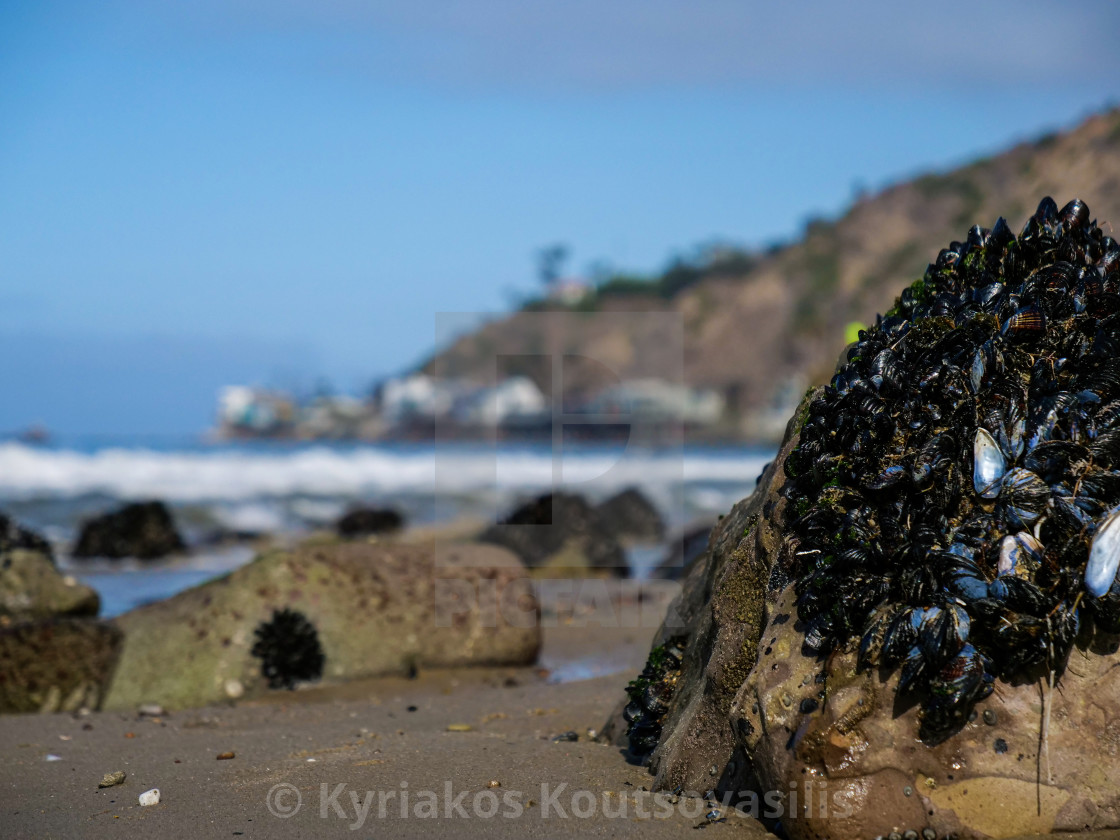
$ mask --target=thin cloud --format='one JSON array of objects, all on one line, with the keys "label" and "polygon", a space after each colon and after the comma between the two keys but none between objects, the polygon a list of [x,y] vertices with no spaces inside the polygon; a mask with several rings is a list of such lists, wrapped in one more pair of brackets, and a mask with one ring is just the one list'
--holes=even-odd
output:
[{"label": "thin cloud", "polygon": [[[203,0],[180,7],[155,23],[215,41],[261,40],[327,67],[378,80],[461,88],[509,88],[582,91],[673,86],[697,87],[845,85],[882,87],[975,85],[980,95],[1000,96],[999,86],[1099,84],[1120,72],[1120,55],[1112,47],[1112,35],[1120,29],[1120,5],[1104,0],[1064,6],[1053,2],[904,4],[874,0],[870,2],[777,4],[716,0],[686,4],[675,0],[565,0],[561,2],[526,2],[522,0],[446,0],[440,3],[276,0]],[[154,18],[123,2],[117,11],[151,24]]]}]

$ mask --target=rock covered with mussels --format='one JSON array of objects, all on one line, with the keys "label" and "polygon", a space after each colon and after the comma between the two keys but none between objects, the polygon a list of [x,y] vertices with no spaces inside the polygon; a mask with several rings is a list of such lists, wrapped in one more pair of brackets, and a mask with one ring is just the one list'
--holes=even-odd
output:
[{"label": "rock covered with mussels", "polygon": [[831,385],[808,391],[789,424],[780,450],[752,495],[738,502],[716,526],[707,549],[690,570],[656,637],[657,646],[678,645],[671,672],[656,655],[603,729],[615,744],[627,727],[631,752],[648,755],[654,790],[711,790],[747,812],[777,793],[782,832],[793,840],[912,837],[964,840],[1120,828],[1120,627],[1116,581],[1120,460],[1116,455],[1120,321],[1116,243],[1101,233],[1080,201],[1060,210],[1048,198],[1016,239],[1002,222],[953,244],[847,354]]},{"label": "rock covered with mussels", "polygon": [[1001,217],[991,230],[973,227],[965,242],[954,242],[851,349],[829,386],[808,408],[797,448],[785,462],[790,548],[772,574],[793,581],[808,654],[856,648],[861,668],[900,669],[899,692],[912,692],[922,702],[921,737],[936,744],[961,728],[974,704],[992,692],[995,681],[1058,678],[1080,633],[1120,632],[1120,246],[1097,226],[1084,202],[1074,200],[1061,209],[1046,197],[1017,238]]}]

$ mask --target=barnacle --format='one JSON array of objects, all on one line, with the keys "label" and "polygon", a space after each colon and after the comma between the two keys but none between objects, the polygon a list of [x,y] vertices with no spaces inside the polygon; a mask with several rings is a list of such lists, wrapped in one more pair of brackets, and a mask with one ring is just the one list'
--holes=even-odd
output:
[{"label": "barnacle", "polygon": [[274,611],[271,620],[259,624],[254,631],[255,641],[250,653],[261,660],[261,673],[267,680],[270,688],[293,688],[297,682],[315,680],[321,677],[325,660],[316,629],[301,612],[287,608]]},{"label": "barnacle", "polygon": [[858,645],[861,667],[901,668],[900,690],[913,692],[923,701],[922,738],[937,742],[960,728],[973,704],[991,692],[995,678],[1013,679],[1040,668],[1059,675],[1079,632],[1120,630],[1120,585],[1115,581],[1120,554],[1120,426],[1120,244],[1104,234],[1080,200],[1061,208],[1047,197],[1016,238],[1001,217],[991,230],[973,226],[964,242],[953,242],[875,325],[863,331],[821,397],[811,403],[786,469],[787,528],[800,545],[795,581],[807,652],[821,654]]}]

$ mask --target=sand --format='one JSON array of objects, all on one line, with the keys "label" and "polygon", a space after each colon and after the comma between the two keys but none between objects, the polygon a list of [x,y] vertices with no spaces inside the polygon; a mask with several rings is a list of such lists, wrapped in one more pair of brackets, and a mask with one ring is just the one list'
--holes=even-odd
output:
[{"label": "sand", "polygon": [[[131,837],[178,838],[395,837],[498,838],[551,837],[682,837],[701,827],[709,837],[770,837],[760,823],[724,808],[724,822],[708,822],[709,805],[697,798],[651,801],[648,770],[627,763],[619,749],[590,741],[587,730],[599,728],[644,660],[654,628],[581,626],[577,623],[547,627],[542,660],[555,670],[487,668],[421,672],[416,679],[392,678],[274,693],[252,702],[154,715],[103,713],[0,717],[0,837]],[[555,683],[557,674],[596,670],[614,670],[610,675]],[[124,784],[99,790],[99,780],[117,770],[128,774]],[[160,804],[141,808],[138,796],[153,787],[161,791]],[[573,730],[580,738],[575,742],[554,742],[554,736]],[[409,797],[402,817],[401,792]]]}]

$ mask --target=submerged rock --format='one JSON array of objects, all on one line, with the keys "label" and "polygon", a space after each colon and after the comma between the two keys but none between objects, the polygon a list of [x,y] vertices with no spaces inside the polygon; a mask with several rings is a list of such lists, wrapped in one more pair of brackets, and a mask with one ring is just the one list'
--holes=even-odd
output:
[{"label": "submerged rock", "polygon": [[185,545],[166,506],[158,501],[128,504],[117,510],[85,522],[73,551],[73,556],[83,558],[100,557],[117,559],[121,558],[156,559],[185,550]]},{"label": "submerged rock", "polygon": [[480,542],[491,543],[510,549],[531,569],[546,568],[551,573],[578,572],[582,573],[601,572],[619,576],[629,575],[629,568],[622,547],[591,505],[583,497],[573,494],[556,492],[543,495],[519,507],[504,521],[488,528],[478,538]]},{"label": "submerged rock", "polygon": [[404,516],[397,511],[390,509],[368,508],[357,508],[349,511],[337,520],[335,527],[337,532],[343,538],[358,537],[393,533],[402,529],[405,523]]},{"label": "submerged rock", "polygon": [[[717,791],[781,793],[783,829],[793,838],[916,836],[971,838],[1120,827],[1120,723],[1120,587],[1115,578],[1114,514],[1120,504],[1120,248],[1097,227],[1080,201],[1060,210],[1047,198],[1018,238],[1001,221],[990,231],[974,227],[965,243],[954,243],[849,352],[829,387],[810,393],[791,422],[783,448],[756,491],[717,526],[708,551],[686,577],[675,619],[657,637],[687,636],[680,676],[651,762],[657,788],[705,790],[717,779]],[[815,802],[792,798],[808,784],[819,794]]]},{"label": "submerged rock", "polygon": [[107,622],[85,619],[60,618],[18,624],[0,629],[0,713],[75,711],[81,708],[98,709],[112,675],[122,641],[121,632]]},{"label": "submerged rock", "polygon": [[264,553],[251,563],[222,578],[120,616],[114,621],[126,634],[119,666],[105,704],[107,708],[131,710],[144,703],[158,703],[171,710],[263,694],[270,685],[287,687],[318,678],[332,681],[415,672],[416,668],[473,665],[527,665],[535,661],[540,644],[538,607],[524,569],[514,556],[496,547],[469,545],[422,546],[355,542]]}]

